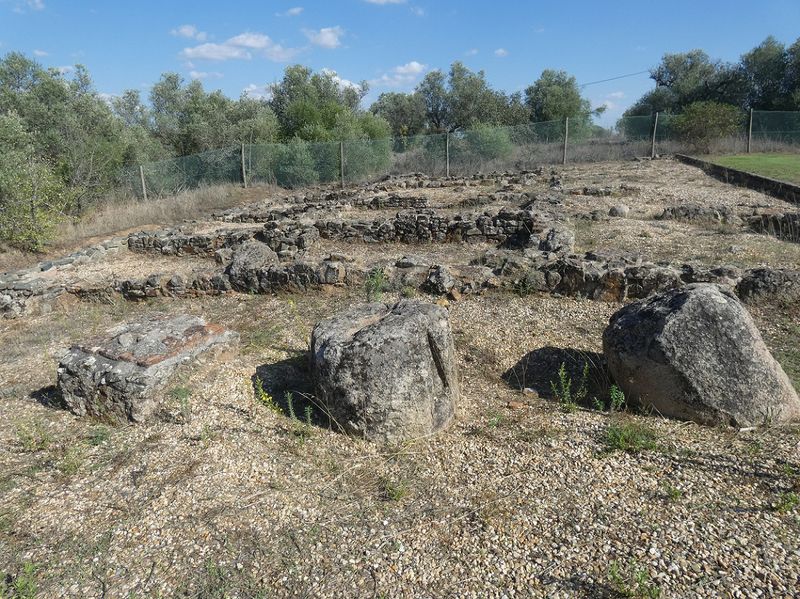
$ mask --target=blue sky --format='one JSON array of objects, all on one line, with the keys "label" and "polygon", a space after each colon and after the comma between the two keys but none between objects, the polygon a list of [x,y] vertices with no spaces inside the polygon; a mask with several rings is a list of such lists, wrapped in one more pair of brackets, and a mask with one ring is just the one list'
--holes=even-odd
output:
[{"label": "blue sky", "polygon": [[[673,0],[669,2],[615,0],[597,1],[338,0],[152,2],[105,2],[86,0],[0,0],[0,54],[20,50],[47,66],[66,67],[79,63],[86,65],[101,93],[116,94],[130,87],[144,91],[166,70],[201,79],[206,87],[237,97],[245,90],[260,94],[266,85],[279,79],[286,64],[297,63],[334,70],[344,81],[370,81],[368,103],[384,91],[410,91],[428,70],[446,68],[458,59],[474,70],[484,70],[491,85],[509,92],[521,90],[532,83],[545,68],[565,69],[582,84],[646,70],[656,65],[663,53],[702,48],[715,58],[732,62],[770,34],[789,44],[800,36],[800,0]],[[652,84],[646,73],[583,88],[595,107],[604,103],[609,107],[603,122],[611,123]]]}]

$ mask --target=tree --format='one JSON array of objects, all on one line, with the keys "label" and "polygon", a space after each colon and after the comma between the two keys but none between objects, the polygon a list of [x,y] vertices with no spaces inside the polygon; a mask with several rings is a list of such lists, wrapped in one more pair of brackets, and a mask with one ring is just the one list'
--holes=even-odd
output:
[{"label": "tree", "polygon": [[445,84],[445,76],[440,70],[428,72],[414,92],[421,98],[425,108],[426,118],[430,132],[441,133],[449,130],[451,121],[450,114],[450,104]]},{"label": "tree", "polygon": [[770,35],[760,44],[742,56],[741,61],[741,66],[746,78],[748,89],[745,107],[759,110],[784,110],[791,107],[791,96],[784,87],[789,59],[785,46]]},{"label": "tree", "polygon": [[55,226],[60,219],[70,200],[70,195],[63,182],[48,164],[36,158],[31,134],[26,130],[22,118],[14,112],[0,115],[0,240],[22,249],[37,250],[51,237]]},{"label": "tree", "polygon": [[681,114],[675,117],[673,125],[679,137],[693,145],[698,151],[706,153],[710,152],[711,146],[715,140],[734,135],[741,131],[742,119],[742,112],[736,106],[710,101],[700,101],[688,105]]},{"label": "tree", "polygon": [[544,70],[536,82],[525,90],[525,103],[530,111],[530,117],[533,122],[541,122],[562,121],[569,116],[570,122],[570,134],[579,137],[590,134],[592,126],[592,116],[604,112],[605,106],[592,110],[589,100],[582,96],[575,78],[562,71],[548,70]]},{"label": "tree", "polygon": [[381,94],[375,103],[370,107],[370,111],[386,120],[389,124],[392,136],[399,138],[403,138],[420,134],[424,130],[426,122],[426,108],[422,95],[390,92]]}]

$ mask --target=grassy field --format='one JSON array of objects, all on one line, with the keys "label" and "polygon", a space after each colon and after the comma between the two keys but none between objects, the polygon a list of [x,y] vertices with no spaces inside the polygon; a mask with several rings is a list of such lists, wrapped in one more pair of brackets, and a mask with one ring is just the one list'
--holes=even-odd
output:
[{"label": "grassy field", "polygon": [[756,153],[751,154],[711,157],[710,161],[720,165],[760,175],[779,180],[800,184],[800,154]]}]

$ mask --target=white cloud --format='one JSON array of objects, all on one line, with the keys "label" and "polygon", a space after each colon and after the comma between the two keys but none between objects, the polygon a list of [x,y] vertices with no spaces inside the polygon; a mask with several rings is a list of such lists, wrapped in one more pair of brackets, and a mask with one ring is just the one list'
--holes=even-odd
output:
[{"label": "white cloud", "polygon": [[61,75],[66,75],[71,73],[74,71],[74,67],[69,65],[64,65],[66,66],[61,66],[55,67],[56,71]]},{"label": "white cloud", "polygon": [[478,54],[478,52],[479,52],[477,48],[472,48],[465,52],[465,55],[468,56],[474,56]]},{"label": "white cloud", "polygon": [[545,29],[544,27],[536,27],[535,29],[534,27],[534,32],[537,33],[542,33],[546,30]]},{"label": "white cloud", "polygon": [[189,76],[193,79],[199,80],[206,79],[211,79],[222,78],[223,74],[219,72],[208,72],[193,70],[189,71]]},{"label": "white cloud", "polygon": [[273,42],[267,35],[256,32],[244,32],[228,39],[223,44],[207,43],[192,47],[183,49],[181,53],[182,57],[189,60],[197,59],[204,60],[222,61],[235,59],[248,60],[252,58],[254,53],[275,62],[283,62],[289,60],[299,52],[297,48],[287,48]]},{"label": "white cloud", "polygon": [[180,55],[188,59],[199,59],[219,61],[234,59],[251,59],[251,54],[242,48],[227,44],[206,43],[190,48],[184,48]]},{"label": "white cloud", "polygon": [[332,49],[341,45],[340,39],[344,34],[344,30],[338,26],[333,27],[328,27],[318,30],[303,30],[303,32],[312,44],[325,48]]},{"label": "white cloud", "polygon": [[271,45],[271,41],[269,37],[263,34],[246,32],[233,37],[227,40],[224,44],[228,45],[253,49],[263,49],[268,47]]},{"label": "white cloud", "polygon": [[289,9],[284,12],[275,13],[275,16],[280,17],[291,17],[298,16],[304,11],[304,7],[294,7]]},{"label": "white cloud", "polygon": [[49,55],[50,54],[46,51],[38,49],[34,49],[36,50],[33,50],[33,54],[38,57],[45,57]]},{"label": "white cloud", "polygon": [[398,4],[402,4],[406,2],[406,0],[365,0],[367,3],[379,5]]},{"label": "white cloud", "polygon": [[259,85],[252,83],[245,87],[242,91],[243,94],[251,98],[269,100],[272,96],[269,85]]},{"label": "white cloud", "polygon": [[397,87],[408,86],[414,83],[418,76],[426,70],[428,66],[416,61],[410,61],[408,63],[394,67],[390,72],[384,74],[380,77],[369,82],[373,85],[381,87]]},{"label": "white cloud", "polygon": [[43,0],[26,0],[26,4],[30,9],[38,11],[45,9],[45,5]]},{"label": "white cloud", "polygon": [[412,6],[410,9],[412,13],[416,16],[420,17],[424,17],[426,14],[426,12],[424,8],[417,6]]},{"label": "white cloud", "polygon": [[337,72],[331,69],[327,68],[322,68],[321,72],[331,75],[335,83],[342,89],[346,88],[361,89],[360,85],[354,82],[340,77]]},{"label": "white cloud", "polygon": [[509,52],[504,48],[499,48],[495,50],[494,51],[494,55],[497,57],[504,57],[508,56]]},{"label": "white cloud", "polygon": [[98,93],[99,98],[108,105],[111,106],[113,100],[118,97],[117,95],[103,92]]},{"label": "white cloud", "polygon": [[208,36],[206,32],[199,31],[195,25],[185,24],[171,30],[170,34],[174,36],[192,39],[202,42],[207,40]]},{"label": "white cloud", "polygon": [[410,75],[415,76],[421,73],[426,69],[426,65],[420,63],[416,61],[412,61],[402,65],[398,66],[394,68],[394,72],[399,75]]},{"label": "white cloud", "polygon": [[625,97],[625,93],[622,91],[617,91],[607,94],[607,98],[617,99],[621,99]]}]

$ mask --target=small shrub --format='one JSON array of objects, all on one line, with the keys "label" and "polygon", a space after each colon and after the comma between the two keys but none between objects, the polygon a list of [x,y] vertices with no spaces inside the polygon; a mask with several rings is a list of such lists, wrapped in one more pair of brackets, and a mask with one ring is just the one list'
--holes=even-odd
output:
[{"label": "small shrub", "polygon": [[107,427],[103,426],[97,426],[92,429],[88,436],[87,440],[90,445],[94,446],[98,446],[104,443],[110,436],[110,431]]},{"label": "small shrub", "polygon": [[276,401],[264,388],[263,383],[260,377],[256,377],[254,382],[257,398],[260,403],[275,413],[281,414],[282,412]]},{"label": "small shrub", "polygon": [[77,474],[84,460],[83,449],[79,446],[69,448],[65,453],[64,456],[57,466],[58,469],[63,475],[68,477]]},{"label": "small shrub", "polygon": [[387,478],[382,478],[380,482],[380,495],[383,500],[397,502],[406,497],[409,493],[408,485],[402,481],[397,481]]},{"label": "small shrub", "polygon": [[609,390],[609,408],[611,412],[616,412],[624,410],[626,406],[626,399],[623,391],[614,383]]},{"label": "small shrub", "polygon": [[369,302],[377,302],[381,301],[383,294],[387,287],[387,281],[385,272],[383,268],[375,268],[370,271],[365,280],[364,286],[366,299]]},{"label": "small shrub", "polygon": [[673,121],[675,129],[680,138],[692,145],[698,152],[709,153],[712,143],[716,140],[734,135],[741,130],[742,120],[742,114],[738,108],[732,105],[711,101],[693,102],[685,108],[682,114],[678,115]]},{"label": "small shrub", "polygon": [[554,397],[560,404],[563,410],[567,413],[571,413],[575,411],[580,403],[586,400],[588,393],[588,384],[589,366],[587,362],[584,362],[580,383],[574,391],[572,377],[567,372],[565,363],[562,362],[557,375],[557,381],[551,381],[551,389]]},{"label": "small shrub", "polygon": [[683,491],[669,483],[665,483],[663,488],[667,499],[673,502],[677,502],[683,495]]},{"label": "small shrub", "polygon": [[656,432],[647,426],[636,422],[615,423],[610,425],[606,430],[604,440],[609,449],[625,451],[631,453],[637,453],[644,450],[653,450],[657,448],[657,436]]},{"label": "small shrub", "polygon": [[791,511],[799,505],[800,505],[800,495],[794,492],[784,492],[779,495],[777,500],[773,505],[773,510],[783,514]]},{"label": "small shrub", "polygon": [[633,560],[624,568],[616,559],[610,563],[608,570],[608,579],[611,586],[620,596],[635,599],[658,599],[661,595],[661,590],[660,586],[652,581],[648,572],[645,568],[641,567]]},{"label": "small shrub", "polygon": [[401,296],[405,298],[412,298],[416,297],[418,293],[416,288],[410,285],[405,285],[401,290]]},{"label": "small shrub", "polygon": [[4,576],[2,571],[0,571],[0,598],[17,599],[35,599],[38,593],[38,589],[36,581],[36,575],[37,567],[29,562],[25,562],[16,577]]},{"label": "small shrub", "polygon": [[34,422],[26,423],[19,425],[16,430],[17,440],[25,452],[37,452],[48,448],[53,442],[53,436],[43,425],[39,420]]}]

